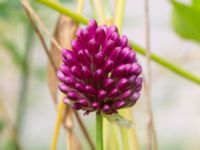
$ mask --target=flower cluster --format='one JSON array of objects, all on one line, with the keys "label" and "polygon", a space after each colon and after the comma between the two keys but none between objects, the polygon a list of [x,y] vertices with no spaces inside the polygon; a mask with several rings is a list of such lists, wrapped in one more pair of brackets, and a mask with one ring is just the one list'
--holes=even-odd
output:
[{"label": "flower cluster", "polygon": [[65,99],[65,103],[70,104],[74,109],[79,110],[83,110],[87,113],[95,111],[97,112],[101,112],[108,114],[116,113],[118,109],[133,106],[136,102],[140,95],[140,91],[142,87],[142,79],[140,76],[142,69],[140,65],[137,62],[135,54],[128,42],[127,36],[120,36],[117,29],[114,25],[107,27],[106,25],[98,26],[95,20],[91,19],[87,27],[81,28],[77,31],[77,38],[72,41],[72,50],[62,49],[62,55],[63,63],[60,67],[58,73],[58,77],[61,82],[59,85],[60,90],[67,95]]}]

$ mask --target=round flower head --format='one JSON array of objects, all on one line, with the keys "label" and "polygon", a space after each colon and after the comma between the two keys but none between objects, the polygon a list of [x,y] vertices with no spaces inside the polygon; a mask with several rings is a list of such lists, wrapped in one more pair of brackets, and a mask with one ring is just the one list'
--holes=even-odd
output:
[{"label": "round flower head", "polygon": [[98,26],[95,20],[91,19],[87,27],[79,29],[77,32],[77,38],[72,41],[72,50],[62,49],[62,55],[63,63],[60,67],[58,73],[58,77],[61,82],[59,85],[60,90],[67,95],[65,99],[65,103],[70,104],[74,109],[79,110],[83,110],[87,113],[95,111],[98,112],[102,112],[106,114],[116,113],[118,109],[133,106],[136,102],[140,95],[140,91],[142,87],[142,79],[140,76],[142,69],[140,65],[137,62],[134,52],[129,44],[126,36],[120,36],[117,29],[114,25],[107,27],[106,25]]}]

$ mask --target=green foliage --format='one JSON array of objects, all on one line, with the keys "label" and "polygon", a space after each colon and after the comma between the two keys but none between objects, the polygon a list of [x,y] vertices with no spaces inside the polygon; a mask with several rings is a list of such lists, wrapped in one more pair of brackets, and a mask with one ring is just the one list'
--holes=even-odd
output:
[{"label": "green foliage", "polygon": [[[200,18],[199,20],[200,14],[200,9],[196,9],[198,3],[200,6],[200,4],[199,0],[193,0],[193,5],[186,5],[176,1],[177,0],[171,0],[171,3],[173,7],[173,12],[172,21],[173,27],[177,34],[178,34],[182,37],[186,39],[189,39],[198,42],[200,42]],[[195,2],[195,6],[194,4]]]},{"label": "green foliage", "polygon": [[192,0],[192,6],[198,9],[200,9],[200,0]]},{"label": "green foliage", "polygon": [[22,10],[22,7],[19,0],[0,0],[0,18],[7,21],[15,21],[13,20],[18,21],[19,19],[21,19],[19,20],[24,19],[24,14]]},{"label": "green foliage", "polygon": [[1,39],[0,37],[0,42],[1,44],[4,48],[9,54],[12,58],[12,59],[17,66],[21,66],[22,62],[22,56],[21,56],[17,47],[12,41],[8,40],[7,40],[4,38]]},{"label": "green foliage", "polygon": [[5,126],[5,122],[2,120],[0,120],[0,134],[1,132],[4,128]]},{"label": "green foliage", "polygon": [[18,145],[17,145],[15,140],[12,138],[8,139],[0,146],[0,149],[5,150],[19,150],[19,149]]}]

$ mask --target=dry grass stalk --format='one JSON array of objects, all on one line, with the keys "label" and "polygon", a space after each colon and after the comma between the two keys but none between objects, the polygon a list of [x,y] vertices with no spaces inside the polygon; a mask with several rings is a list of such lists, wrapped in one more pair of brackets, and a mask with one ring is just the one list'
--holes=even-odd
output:
[{"label": "dry grass stalk", "polygon": [[[37,15],[33,10],[29,3],[27,2],[29,1],[23,0],[22,3],[23,6],[25,10],[26,11],[29,18],[37,34],[40,39],[42,44],[46,52],[47,52],[48,59],[50,60],[50,64],[54,67],[52,67],[55,73],[57,69],[57,68],[54,61],[49,53],[49,51],[46,51],[47,50],[48,50],[47,46],[46,45],[43,37],[41,33],[37,27],[34,21],[35,18],[35,21],[39,22],[39,24],[48,36],[50,36],[52,42],[55,46],[57,49],[61,49],[60,43],[59,45],[55,38],[51,37],[50,33],[49,32],[43,24],[42,22]],[[87,130],[86,130],[84,125],[82,122],[82,129],[81,127],[82,131],[84,127],[84,129],[83,134],[86,131],[87,133]],[[91,146],[92,147],[91,142],[88,141]],[[91,141],[90,137],[89,136],[90,141]],[[80,120],[81,122],[83,121],[81,120]],[[72,35],[74,35],[73,33]],[[87,138],[88,140],[88,137]]]},{"label": "dry grass stalk", "polygon": [[145,86],[146,91],[147,105],[147,150],[153,150],[151,149],[157,150],[156,134],[154,124],[152,109],[151,102],[152,104],[151,89],[151,78],[152,80],[151,73],[151,61],[150,56],[151,58],[150,40],[150,26],[149,9],[149,2],[148,0],[144,0],[144,5],[145,17],[144,15],[145,21],[145,33],[146,49],[147,51],[146,56],[147,70],[147,74]]}]

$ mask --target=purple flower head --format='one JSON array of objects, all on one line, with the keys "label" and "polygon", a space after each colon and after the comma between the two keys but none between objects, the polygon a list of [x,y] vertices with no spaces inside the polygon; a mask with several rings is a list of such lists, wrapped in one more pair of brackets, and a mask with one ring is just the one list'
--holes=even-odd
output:
[{"label": "purple flower head", "polygon": [[140,76],[142,70],[141,66],[137,63],[135,51],[134,52],[129,44],[126,36],[120,36],[117,29],[115,25],[108,27],[106,25],[98,26],[95,20],[91,19],[87,27],[85,28],[80,28],[77,32],[77,38],[72,41],[72,50],[62,49],[62,55],[63,63],[60,67],[58,73],[58,77],[61,82],[59,85],[60,90],[67,95],[65,99],[66,103],[71,105],[74,109],[79,110],[83,110],[87,113],[95,111],[98,112],[102,112],[108,114],[116,113],[118,109],[129,107],[133,106],[136,102],[140,95],[140,91],[142,87],[142,79]]}]

